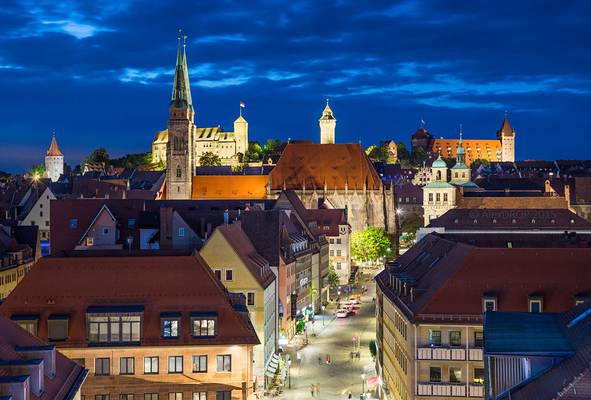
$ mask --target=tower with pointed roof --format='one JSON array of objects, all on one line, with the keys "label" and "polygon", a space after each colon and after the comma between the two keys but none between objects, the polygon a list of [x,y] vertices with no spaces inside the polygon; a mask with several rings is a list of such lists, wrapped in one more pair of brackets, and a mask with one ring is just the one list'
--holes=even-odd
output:
[{"label": "tower with pointed roof", "polygon": [[57,142],[55,135],[55,130],[54,130],[51,143],[45,157],[45,164],[46,176],[51,179],[52,182],[57,182],[64,171],[64,157],[59,148]]},{"label": "tower with pointed roof", "polygon": [[326,100],[326,105],[321,116],[319,120],[320,132],[320,144],[334,144],[335,140],[336,120],[331,109],[329,105],[329,99]]},{"label": "tower with pointed roof", "polygon": [[508,120],[507,112],[505,116],[501,127],[497,133],[497,139],[501,141],[501,162],[515,162],[515,130],[511,126]]},{"label": "tower with pointed roof", "polygon": [[471,178],[471,172],[470,168],[466,165],[466,157],[465,150],[463,144],[462,132],[460,128],[460,135],[456,152],[456,161],[455,165],[451,169],[451,184],[463,185],[465,183],[469,183]]},{"label": "tower with pointed roof", "polygon": [[176,64],[171,101],[169,107],[169,117],[167,125],[168,131],[168,140],[166,152],[167,199],[190,199],[192,190],[192,180],[194,164],[193,159],[193,133],[195,129],[194,118],[194,109],[192,101],[189,79],[189,73],[187,65],[185,37],[183,37],[179,29]]},{"label": "tower with pointed roof", "polygon": [[234,130],[235,152],[240,153],[244,155],[248,149],[248,123],[242,115],[241,111],[239,116],[234,122]]}]

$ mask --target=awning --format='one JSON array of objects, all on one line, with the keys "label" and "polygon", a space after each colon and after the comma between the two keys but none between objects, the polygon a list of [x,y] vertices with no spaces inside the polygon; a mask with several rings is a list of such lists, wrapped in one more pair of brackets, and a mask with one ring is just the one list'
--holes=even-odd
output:
[{"label": "awning", "polygon": [[280,356],[276,354],[273,354],[271,358],[269,359],[265,372],[265,376],[271,377],[275,376],[277,370],[279,366],[280,358]]},{"label": "awning", "polygon": [[366,382],[368,386],[368,387],[377,386],[379,383],[379,377],[377,376],[371,376],[369,377],[368,377]]}]

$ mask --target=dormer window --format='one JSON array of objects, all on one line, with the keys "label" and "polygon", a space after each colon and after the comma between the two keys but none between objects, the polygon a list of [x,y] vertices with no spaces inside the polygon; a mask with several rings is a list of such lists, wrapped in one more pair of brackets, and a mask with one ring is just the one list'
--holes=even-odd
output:
[{"label": "dormer window", "polygon": [[171,312],[169,313],[161,313],[161,330],[163,338],[178,338],[180,329],[181,317],[181,313]]},{"label": "dormer window", "polygon": [[88,341],[95,344],[134,343],[140,342],[141,336],[141,331],[143,310],[143,306],[121,306],[107,307],[100,306],[96,307],[89,307],[87,311],[87,323]]},{"label": "dormer window", "polygon": [[37,315],[14,315],[10,318],[22,328],[31,334],[36,336],[38,328],[39,316]]},{"label": "dormer window", "polygon": [[213,312],[195,312],[191,314],[192,337],[212,337],[216,335],[217,313]]},{"label": "dormer window", "polygon": [[68,332],[69,316],[62,314],[53,314],[48,317],[48,339],[51,341],[62,341],[68,339]]},{"label": "dormer window", "polygon": [[529,312],[536,313],[541,313],[543,310],[543,297],[539,295],[531,295],[529,296],[528,297],[528,306]]},{"label": "dormer window", "polygon": [[498,310],[497,309],[497,300],[496,296],[492,295],[485,295],[482,300],[483,310],[483,312],[494,311]]}]

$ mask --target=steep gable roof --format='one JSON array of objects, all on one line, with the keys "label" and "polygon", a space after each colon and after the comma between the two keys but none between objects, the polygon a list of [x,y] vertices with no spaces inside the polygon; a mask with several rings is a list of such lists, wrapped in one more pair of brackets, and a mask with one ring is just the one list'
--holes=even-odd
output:
[{"label": "steep gable roof", "polygon": [[368,190],[379,190],[382,184],[380,178],[372,164],[359,144],[315,144],[307,142],[288,143],[275,167],[271,172],[271,189],[282,189],[282,188],[299,190],[304,187],[308,190],[322,190],[326,184],[327,189],[332,190],[345,188],[361,190],[366,186]]}]

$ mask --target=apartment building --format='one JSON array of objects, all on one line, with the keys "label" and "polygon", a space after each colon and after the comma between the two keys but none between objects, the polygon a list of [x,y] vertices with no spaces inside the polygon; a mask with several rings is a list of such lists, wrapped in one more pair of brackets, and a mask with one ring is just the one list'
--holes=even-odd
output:
[{"label": "apartment building", "polygon": [[580,301],[581,294],[588,293],[591,288],[588,260],[591,254],[587,244],[591,237],[581,237],[574,241],[562,235],[544,235],[537,235],[531,242],[527,236],[509,243],[500,235],[440,235],[431,233],[377,275],[376,341],[378,350],[376,364],[382,383],[380,390],[382,398],[399,400],[436,398],[443,399],[462,397],[483,398],[486,379],[483,358],[483,314],[488,311],[557,312],[565,311]]},{"label": "apartment building", "polygon": [[13,400],[23,399],[34,400],[48,399],[57,400],[80,400],[80,387],[89,373],[85,368],[56,351],[55,346],[50,345],[24,330],[8,318],[0,316],[0,388],[0,399]]},{"label": "apartment building", "polygon": [[183,255],[166,255],[162,251],[126,256],[127,252],[106,252],[73,252],[60,257],[43,258],[0,307],[0,314],[10,318],[26,330],[59,349],[60,353],[89,369],[89,375],[81,390],[83,398],[97,400],[120,399],[179,400],[183,399],[216,400],[246,399],[253,391],[253,347],[260,343],[249,319],[243,296],[228,293],[199,254]]},{"label": "apartment building", "polygon": [[254,372],[255,387],[263,387],[265,382],[265,376],[274,374],[277,364],[273,362],[276,358],[278,335],[277,305],[278,301],[278,282],[277,271],[272,270],[268,261],[259,254],[246,234],[242,229],[240,221],[233,224],[220,225],[215,231],[200,251],[202,257],[213,270],[215,275],[230,292],[243,294],[246,299],[246,303],[251,319],[261,343],[254,348]]},{"label": "apartment building", "polygon": [[40,248],[39,231],[37,226],[9,226],[0,224],[0,300],[4,299],[17,285],[33,267],[40,256]]}]

